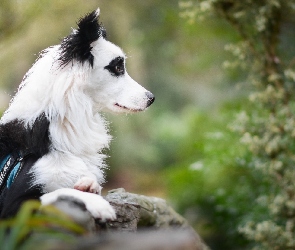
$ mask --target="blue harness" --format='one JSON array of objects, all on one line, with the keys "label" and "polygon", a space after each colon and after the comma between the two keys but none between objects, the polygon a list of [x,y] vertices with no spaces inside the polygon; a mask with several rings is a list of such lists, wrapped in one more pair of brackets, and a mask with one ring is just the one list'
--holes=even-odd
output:
[{"label": "blue harness", "polygon": [[0,163],[0,191],[3,190],[5,183],[7,188],[10,188],[13,182],[17,176],[21,169],[23,164],[22,163],[23,159],[20,155],[18,158],[16,158],[11,155],[7,155]]}]

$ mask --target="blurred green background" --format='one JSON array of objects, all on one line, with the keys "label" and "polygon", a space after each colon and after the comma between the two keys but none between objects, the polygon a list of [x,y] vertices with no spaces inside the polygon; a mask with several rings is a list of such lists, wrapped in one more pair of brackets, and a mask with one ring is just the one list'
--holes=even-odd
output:
[{"label": "blurred green background", "polygon": [[246,98],[248,91],[244,85],[245,77],[241,72],[224,70],[223,62],[232,56],[224,50],[225,45],[238,39],[234,31],[224,22],[213,17],[209,20],[192,23],[181,17],[181,11],[178,0],[147,1],[107,0],[37,0],[1,0],[0,8],[0,110],[4,111],[27,70],[31,67],[41,50],[51,45],[59,43],[62,38],[70,33],[79,17],[99,7],[101,11],[101,20],[107,29],[108,39],[123,48],[128,57],[127,68],[130,75],[156,96],[156,102],[145,112],[133,115],[124,115],[104,114],[110,122],[111,132],[113,136],[108,162],[109,166],[104,192],[113,188],[123,187],[130,192],[158,196],[167,199],[177,211],[184,215],[213,249],[240,249],[246,241],[237,231],[237,225],[247,219],[247,211],[251,210],[256,194],[254,187],[258,180],[250,175],[245,160],[246,149],[239,142],[239,136],[231,131],[229,126],[242,106],[246,109]]}]

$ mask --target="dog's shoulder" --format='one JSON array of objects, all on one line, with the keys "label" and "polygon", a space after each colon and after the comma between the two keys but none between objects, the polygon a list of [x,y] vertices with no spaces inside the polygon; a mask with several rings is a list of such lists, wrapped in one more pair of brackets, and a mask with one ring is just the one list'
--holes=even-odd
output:
[{"label": "dog's shoulder", "polygon": [[24,152],[25,154],[32,153],[38,155],[39,157],[45,154],[49,151],[50,142],[49,135],[49,122],[45,115],[41,114],[40,116],[36,118],[32,124],[26,124],[21,120],[16,119],[5,123],[0,123],[0,160],[7,156],[8,154],[15,153]]}]

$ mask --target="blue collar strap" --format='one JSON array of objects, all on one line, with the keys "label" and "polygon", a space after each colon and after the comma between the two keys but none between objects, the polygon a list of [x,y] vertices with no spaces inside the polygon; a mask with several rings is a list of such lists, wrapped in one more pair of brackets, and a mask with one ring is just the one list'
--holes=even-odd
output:
[{"label": "blue collar strap", "polygon": [[24,160],[20,157],[18,157],[16,158],[11,155],[7,155],[0,163],[0,193],[4,187],[5,183],[7,188],[11,188],[10,187],[21,169],[22,165],[22,160]]}]

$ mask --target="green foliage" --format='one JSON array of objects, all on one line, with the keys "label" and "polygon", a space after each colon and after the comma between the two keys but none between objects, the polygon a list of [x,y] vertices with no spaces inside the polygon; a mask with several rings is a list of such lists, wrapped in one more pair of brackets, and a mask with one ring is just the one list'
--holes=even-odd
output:
[{"label": "green foliage", "polygon": [[[244,247],[249,245],[248,241],[238,233],[237,226],[242,222],[248,220],[250,216],[244,216],[250,211],[254,205],[254,201],[258,194],[262,189],[266,189],[268,183],[261,183],[261,175],[257,174],[253,177],[248,166],[249,156],[245,146],[239,144],[239,136],[226,125],[231,122],[232,118],[240,109],[240,105],[231,105],[227,104],[211,113],[196,111],[187,112],[179,118],[188,126],[186,135],[179,143],[178,158],[174,165],[165,172],[168,177],[169,194],[178,210],[183,214],[197,230],[208,244],[214,249],[239,249],[235,246]],[[257,209],[252,217],[262,216],[263,212]],[[259,185],[259,190],[253,190],[254,185]],[[218,112],[218,116],[214,115]]]},{"label": "green foliage", "polygon": [[236,59],[232,62],[225,62],[226,66],[230,67],[241,66],[240,70],[249,71],[249,80],[253,85],[253,90],[250,96],[251,107],[247,112],[243,112],[232,127],[242,135],[241,142],[247,146],[250,154],[250,161],[246,164],[250,167],[253,177],[258,171],[268,184],[268,190],[259,191],[259,196],[254,207],[247,213],[254,213],[263,206],[265,209],[264,216],[257,217],[240,224],[240,230],[247,238],[256,242],[255,249],[295,249],[295,207],[294,203],[295,187],[294,179],[295,175],[294,163],[295,159],[294,127],[295,119],[294,67],[293,62],[294,54],[290,54],[289,51],[294,52],[294,48],[291,44],[290,37],[285,27],[294,28],[294,20],[289,17],[295,14],[295,2],[283,0],[261,1],[203,0],[205,1],[189,1],[180,5],[185,8],[184,15],[193,18],[197,16],[202,18],[213,14],[228,21],[231,26],[235,28],[241,39],[241,42],[227,46],[228,50],[232,52]]},{"label": "green foliage", "polygon": [[56,242],[63,242],[69,244],[74,242],[77,236],[85,234],[86,230],[73,222],[65,215],[52,206],[46,206],[40,207],[40,202],[36,201],[27,201],[22,207],[15,218],[0,221],[0,234],[1,250],[15,250],[38,249],[48,249]]}]

